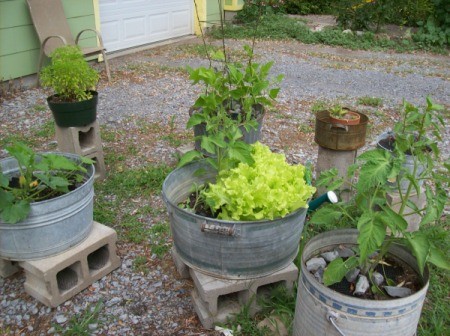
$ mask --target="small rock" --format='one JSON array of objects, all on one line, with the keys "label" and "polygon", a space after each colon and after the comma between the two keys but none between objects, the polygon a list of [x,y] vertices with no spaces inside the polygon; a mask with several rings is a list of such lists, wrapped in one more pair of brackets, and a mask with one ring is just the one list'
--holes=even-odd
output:
[{"label": "small rock", "polygon": [[384,288],[389,296],[394,297],[402,298],[411,295],[411,289],[404,287],[386,286],[384,286]]},{"label": "small rock", "polygon": [[341,32],[344,34],[353,34],[352,30],[348,29],[344,30]]},{"label": "small rock", "polygon": [[59,324],[65,323],[67,320],[67,318],[63,315],[57,315],[56,318],[56,322]]},{"label": "small rock", "polygon": [[355,252],[351,249],[345,246],[339,246],[339,248],[337,249],[339,256],[339,257],[343,258],[347,258],[351,257],[355,255]]},{"label": "small rock", "polygon": [[348,271],[346,275],[345,276],[346,280],[351,283],[355,282],[355,281],[358,276],[360,272],[360,270],[359,268],[355,268],[353,269]]},{"label": "small rock", "polygon": [[323,279],[324,269],[322,268],[320,268],[313,274],[316,279],[319,283],[323,284]]},{"label": "small rock", "polygon": [[113,298],[106,303],[106,306],[109,307],[110,307],[121,302],[121,298],[115,297]]},{"label": "small rock", "polygon": [[383,275],[378,272],[373,272],[372,275],[372,281],[376,286],[380,286],[384,281],[384,279]]},{"label": "small rock", "polygon": [[321,254],[321,258],[322,256],[327,262],[331,262],[337,258],[339,257],[339,255],[338,251],[334,250],[335,251],[326,252]]},{"label": "small rock", "polygon": [[314,272],[318,270],[320,268],[325,268],[327,264],[326,265],[326,261],[322,258],[320,257],[318,258],[312,258],[306,262],[306,267],[309,272]]},{"label": "small rock", "polygon": [[89,324],[88,326],[89,330],[94,331],[97,329],[98,325],[98,323],[92,323],[94,324]]},{"label": "small rock", "polygon": [[360,275],[357,282],[355,286],[354,295],[363,295],[369,289],[370,285],[368,280],[366,276],[362,275]]},{"label": "small rock", "polygon": [[363,36],[364,34],[364,32],[362,31],[356,31],[356,35],[359,36]]}]

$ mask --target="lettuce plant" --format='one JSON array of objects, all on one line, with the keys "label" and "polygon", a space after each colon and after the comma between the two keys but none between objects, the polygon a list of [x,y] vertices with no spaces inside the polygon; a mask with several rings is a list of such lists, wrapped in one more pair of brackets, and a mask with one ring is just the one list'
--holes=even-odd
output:
[{"label": "lettuce plant", "polygon": [[307,200],[315,193],[315,188],[305,183],[305,167],[301,165],[289,165],[286,161],[284,155],[272,153],[268,147],[258,142],[252,145],[252,155],[254,162],[251,164],[241,163],[235,168],[228,170],[221,171],[216,182],[209,184],[208,188],[202,193],[205,201],[217,215],[218,219],[247,221],[280,218],[302,207],[307,207]]}]

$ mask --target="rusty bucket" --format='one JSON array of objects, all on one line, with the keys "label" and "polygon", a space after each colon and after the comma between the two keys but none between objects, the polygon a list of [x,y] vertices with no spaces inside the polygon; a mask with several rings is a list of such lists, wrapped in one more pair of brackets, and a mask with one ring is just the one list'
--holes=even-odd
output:
[{"label": "rusty bucket", "polygon": [[316,114],[315,135],[315,142],[323,147],[334,150],[355,150],[364,146],[365,142],[367,125],[370,119],[363,113],[357,112],[360,116],[360,123],[357,125],[345,125],[333,124],[330,122],[329,111],[321,111]]}]

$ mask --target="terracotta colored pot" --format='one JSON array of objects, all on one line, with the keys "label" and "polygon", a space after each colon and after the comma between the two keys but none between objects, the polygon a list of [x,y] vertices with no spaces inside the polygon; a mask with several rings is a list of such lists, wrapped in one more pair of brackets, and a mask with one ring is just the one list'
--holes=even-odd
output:
[{"label": "terracotta colored pot", "polygon": [[330,113],[330,122],[334,124],[347,125],[358,125],[360,122],[360,115],[356,112],[352,112],[354,111],[347,110],[346,114],[340,118],[333,117]]}]

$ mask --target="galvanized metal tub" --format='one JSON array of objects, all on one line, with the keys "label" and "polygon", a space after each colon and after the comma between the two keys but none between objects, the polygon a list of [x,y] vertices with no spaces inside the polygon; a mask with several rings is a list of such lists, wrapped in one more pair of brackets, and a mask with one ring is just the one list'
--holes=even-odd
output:
[{"label": "galvanized metal tub", "polygon": [[[87,165],[86,181],[81,186],[70,192],[61,196],[48,200],[32,203],[29,216],[23,221],[13,224],[4,223],[0,219],[0,257],[4,259],[21,261],[39,259],[63,252],[84,240],[90,233],[93,223],[93,201],[94,191],[93,186],[95,170],[94,165]],[[4,174],[11,175],[18,172],[18,162],[13,158],[7,158],[0,161],[0,167]],[[76,154],[60,153],[64,156],[74,160],[80,160]]]},{"label": "galvanized metal tub", "polygon": [[[214,180],[216,173],[201,161],[177,169],[168,175],[163,184],[162,192],[169,214],[174,244],[177,252],[185,264],[194,269],[212,276],[229,279],[248,279],[266,276],[286,267],[293,261],[297,254],[306,214],[306,209],[302,208],[283,218],[273,220],[251,221],[233,221],[219,220],[198,215],[178,207],[179,203],[186,200],[192,189],[193,184],[201,185],[205,182]],[[201,175],[195,174],[200,168],[206,169]]]},{"label": "galvanized metal tub", "polygon": [[[414,294],[404,298],[378,301],[374,300],[366,300],[341,294],[319,283],[306,269],[305,262],[313,256],[322,251],[326,251],[339,244],[356,244],[357,238],[357,229],[345,229],[326,232],[315,237],[308,242],[303,251],[301,261],[301,270],[299,278],[296,306],[293,328],[293,336],[343,336],[378,335],[389,336],[411,336],[415,335],[422,308],[428,287],[428,270],[425,270],[423,280],[424,287]],[[394,255],[418,271],[416,259],[404,248],[393,245],[389,251]]]},{"label": "galvanized metal tub", "polygon": [[369,119],[364,113],[357,112],[360,116],[360,123],[356,125],[340,125],[331,123],[330,116],[328,111],[321,111],[316,114],[315,133],[315,142],[323,147],[334,150],[355,150],[365,145],[366,131]]}]

